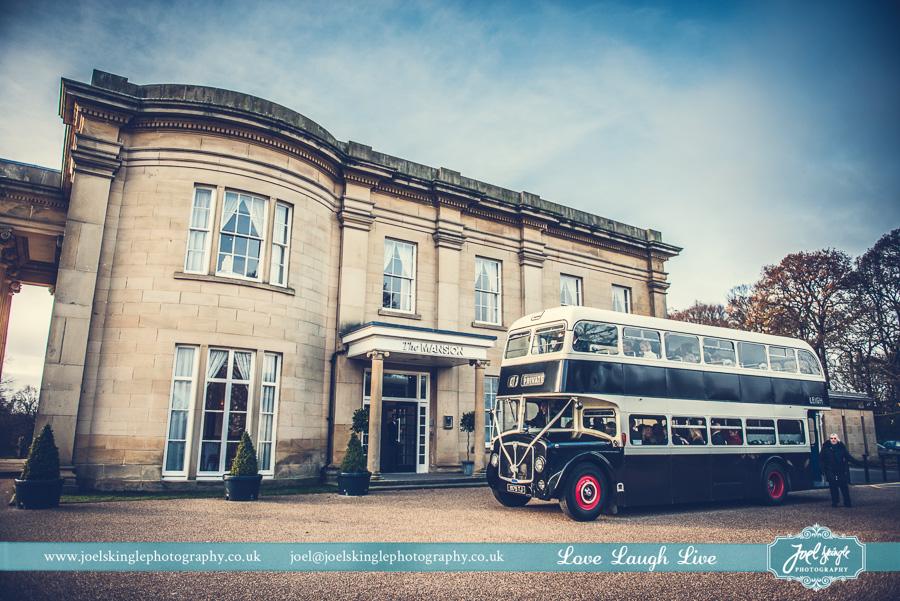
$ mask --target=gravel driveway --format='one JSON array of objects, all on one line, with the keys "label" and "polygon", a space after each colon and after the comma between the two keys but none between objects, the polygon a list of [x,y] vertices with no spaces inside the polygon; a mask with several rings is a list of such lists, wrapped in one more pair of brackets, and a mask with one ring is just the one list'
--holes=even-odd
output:
[{"label": "gravel driveway", "polygon": [[[590,523],[574,523],[563,516],[557,504],[535,502],[522,509],[506,509],[495,502],[487,488],[382,492],[358,499],[322,494],[264,498],[258,503],[232,504],[216,499],[198,499],[71,504],[54,511],[32,512],[0,508],[0,541],[160,541],[361,542],[652,542],[769,543],[776,535],[793,534],[816,521],[841,534],[857,534],[863,542],[900,541],[900,486],[864,487],[853,487],[854,509],[830,508],[827,490],[792,494],[784,507],[772,508],[740,503],[633,510]],[[19,573],[0,575],[0,597],[12,599],[49,598],[87,599],[156,598],[179,599],[425,598],[444,599],[624,599],[715,599],[738,598],[793,599],[884,599],[900,587],[900,574],[865,574],[857,581],[835,584],[824,592],[810,593],[797,584],[776,580],[768,574],[611,574],[459,573],[409,574],[381,573],[130,573]]]}]

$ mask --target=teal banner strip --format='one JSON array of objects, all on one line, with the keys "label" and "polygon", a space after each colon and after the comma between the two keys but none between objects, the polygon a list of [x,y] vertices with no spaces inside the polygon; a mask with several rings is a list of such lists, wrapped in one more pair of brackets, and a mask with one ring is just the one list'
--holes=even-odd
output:
[{"label": "teal banner strip", "polygon": [[[505,572],[509,571],[548,572],[767,572],[767,544],[610,543],[594,544],[392,543],[46,543],[0,542],[0,571],[102,571],[106,572],[163,571],[296,571],[449,572],[476,571]],[[866,571],[900,571],[900,543],[871,543],[866,545]]]}]

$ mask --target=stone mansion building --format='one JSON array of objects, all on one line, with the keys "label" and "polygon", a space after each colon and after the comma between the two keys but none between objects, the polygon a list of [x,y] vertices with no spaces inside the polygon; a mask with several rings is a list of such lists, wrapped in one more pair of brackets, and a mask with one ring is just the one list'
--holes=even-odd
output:
[{"label": "stone mansion building", "polygon": [[252,434],[262,474],[278,479],[313,478],[342,459],[354,410],[370,405],[369,468],[376,472],[458,471],[467,454],[459,417],[476,412],[475,448],[483,448],[507,328],[517,317],[561,304],[578,304],[665,317],[667,281],[664,262],[681,252],[654,230],[637,228],[519,192],[385,154],[359,143],[339,141],[321,126],[293,110],[242,93],[190,85],[136,85],[121,76],[95,71],[90,83],[62,79],[59,113],[67,127],[61,171],[0,160],[0,332],[4,348],[11,296],[22,283],[52,286],[54,298],[37,425],[52,424],[64,464],[86,488],[159,488],[164,482],[219,479],[229,466],[242,431]]}]

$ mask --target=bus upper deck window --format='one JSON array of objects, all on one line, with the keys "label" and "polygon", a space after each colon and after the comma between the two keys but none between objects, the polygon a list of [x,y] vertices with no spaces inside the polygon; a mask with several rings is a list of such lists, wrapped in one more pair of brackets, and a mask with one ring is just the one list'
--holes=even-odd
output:
[{"label": "bus upper deck window", "polygon": [[740,358],[740,366],[746,368],[763,370],[768,369],[768,364],[765,346],[761,344],[748,343],[744,342],[738,342],[738,350]]},{"label": "bus upper deck window", "polygon": [[814,375],[821,375],[821,373],[818,362],[813,354],[805,350],[799,350],[798,353],[800,373]]},{"label": "bus upper deck window", "polygon": [[623,351],[625,355],[630,356],[652,359],[660,359],[660,336],[658,331],[640,328],[626,327],[623,330]]},{"label": "bus upper deck window", "polygon": [[511,334],[507,343],[505,358],[517,358],[527,355],[530,341],[530,331],[525,331]]},{"label": "bus upper deck window", "polygon": [[531,354],[543,354],[556,352],[562,350],[565,333],[565,327],[561,325],[536,331],[532,344]]},{"label": "bus upper deck window", "polygon": [[573,351],[580,352],[613,355],[618,355],[618,329],[616,325],[589,321],[578,321],[573,330]]},{"label": "bus upper deck window", "polygon": [[700,353],[699,340],[697,336],[693,336],[673,333],[665,333],[666,353],[666,358],[670,360],[691,363],[700,363]]},{"label": "bus upper deck window", "polygon": [[736,359],[734,344],[732,341],[723,339],[704,337],[703,342],[703,350],[704,360],[705,364],[731,366],[735,365]]},{"label": "bus upper deck window", "polygon": [[783,347],[769,346],[769,357],[772,370],[783,372],[797,372],[797,363],[794,349]]}]

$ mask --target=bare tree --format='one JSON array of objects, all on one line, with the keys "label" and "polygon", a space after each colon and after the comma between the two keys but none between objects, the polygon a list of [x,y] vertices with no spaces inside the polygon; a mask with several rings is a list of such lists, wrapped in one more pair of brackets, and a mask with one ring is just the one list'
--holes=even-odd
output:
[{"label": "bare tree", "polygon": [[16,392],[12,399],[13,403],[13,411],[19,413],[25,414],[33,417],[37,415],[39,398],[39,392],[33,385],[27,385]]}]

